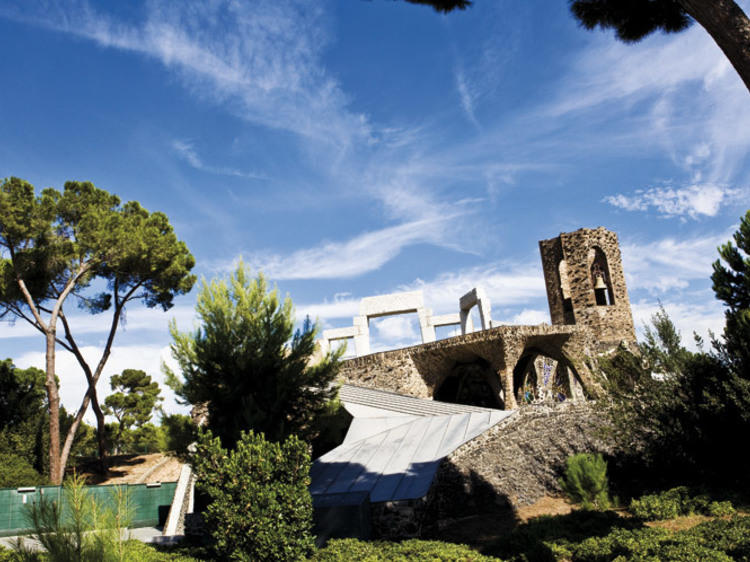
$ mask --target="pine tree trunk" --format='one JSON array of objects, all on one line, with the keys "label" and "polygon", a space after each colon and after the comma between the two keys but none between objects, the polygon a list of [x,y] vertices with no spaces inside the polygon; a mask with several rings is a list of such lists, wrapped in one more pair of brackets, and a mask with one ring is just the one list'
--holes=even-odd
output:
[{"label": "pine tree trunk", "polygon": [[737,3],[732,0],[677,0],[687,13],[701,25],[711,36],[727,57],[743,81],[749,91],[750,89],[750,20]]},{"label": "pine tree trunk", "polygon": [[56,346],[54,326],[52,325],[46,333],[46,384],[49,406],[49,437],[50,441],[49,450],[49,473],[50,479],[53,484],[61,484],[63,475],[63,470],[61,466],[60,449],[59,391],[55,377],[55,344]]},{"label": "pine tree trunk", "polygon": [[99,467],[101,474],[106,474],[108,470],[106,462],[105,427],[105,418],[98,401],[98,397],[96,393],[96,388],[94,385],[92,397],[92,408],[95,414],[97,422],[97,437],[98,447]]}]

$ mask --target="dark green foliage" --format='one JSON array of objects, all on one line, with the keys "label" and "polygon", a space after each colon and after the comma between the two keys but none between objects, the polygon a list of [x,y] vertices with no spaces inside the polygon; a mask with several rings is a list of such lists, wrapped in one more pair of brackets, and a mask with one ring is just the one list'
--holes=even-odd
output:
[{"label": "dark green foliage", "polygon": [[626,42],[635,42],[658,30],[666,32],[678,32],[687,28],[693,22],[677,0],[571,0],[571,11],[579,22],[587,29],[593,29],[597,27],[614,29],[618,38]]},{"label": "dark green foliage", "polygon": [[733,515],[735,511],[731,503],[727,501],[718,502],[702,495],[692,496],[688,488],[681,486],[656,494],[645,495],[630,502],[629,511],[633,516],[645,521],[669,519],[692,514],[698,514],[714,516],[726,516]]},{"label": "dark green foliage", "polygon": [[5,453],[0,456],[0,488],[12,488],[24,486],[33,486],[47,484],[46,479],[24,458],[13,454]]},{"label": "dark green foliage", "polygon": [[726,304],[726,326],[724,332],[724,342],[719,345],[721,356],[729,365],[733,373],[744,380],[750,380],[750,210],[743,216],[738,230],[733,236],[735,244],[730,241],[719,248],[719,254],[726,266],[719,259],[714,263],[712,276],[713,288],[717,298]]},{"label": "dark green foliage", "polygon": [[164,433],[166,450],[174,452],[180,455],[184,455],[187,451],[187,447],[192,443],[196,441],[198,436],[198,429],[189,416],[180,414],[171,414],[169,415],[164,415],[161,420],[161,427]]},{"label": "dark green foliage", "polygon": [[213,546],[220,560],[290,561],[303,559],[315,548],[312,532],[312,500],[308,490],[310,462],[308,446],[293,435],[281,443],[268,442],[261,434],[242,432],[234,450],[223,449],[220,441],[208,432],[201,436],[193,461],[198,489],[208,496],[209,502],[203,513],[207,527],[213,539]]},{"label": "dark green foliage", "polygon": [[158,402],[163,400],[159,386],[151,377],[141,370],[133,369],[125,369],[121,374],[112,376],[110,380],[110,386],[113,392],[104,401],[105,406],[103,410],[105,414],[112,415],[118,421],[112,436],[116,452],[126,452],[128,444],[133,442],[136,436],[131,433],[131,426],[137,430],[143,428],[149,421]]},{"label": "dark green foliage", "polygon": [[166,451],[167,447],[166,436],[163,428],[152,423],[147,423],[142,426],[132,431],[132,451],[139,453],[150,453],[160,451]]},{"label": "dark green foliage", "polygon": [[550,516],[550,515],[534,518],[520,525],[509,535],[501,539],[489,549],[489,553],[507,560],[527,560],[552,561],[557,559],[554,553],[564,549],[568,545],[578,543],[590,537],[603,537],[609,535],[613,530],[622,528],[629,529],[640,526],[640,523],[623,518],[611,511],[599,511],[577,510],[567,515]]},{"label": "dark green foliage", "polygon": [[586,509],[607,509],[610,504],[608,493],[607,464],[601,454],[580,453],[567,458],[564,476],[559,482],[562,489],[573,502],[579,503]]},{"label": "dark green foliage", "polygon": [[435,541],[409,540],[399,543],[378,541],[368,542],[352,539],[336,539],[329,541],[326,547],[316,552],[311,560],[318,562],[343,562],[360,561],[364,562],[419,561],[427,560],[437,562],[490,562],[499,559],[483,555],[464,545],[447,543]]},{"label": "dark green foliage", "polygon": [[692,358],[692,354],[683,347],[681,341],[681,335],[669,317],[662,304],[659,302],[659,309],[651,318],[651,324],[644,327],[645,340],[639,346],[643,361],[651,372],[667,375],[684,372],[687,365]]},{"label": "dark green foliage", "polygon": [[7,428],[12,429],[23,423],[27,419],[41,415],[45,411],[44,404],[46,394],[44,386],[45,376],[44,372],[33,367],[25,370],[19,369],[14,366],[10,358],[0,362],[0,431]]},{"label": "dark green foliage", "polygon": [[312,455],[313,459],[317,458],[341,444],[345,437],[352,419],[351,415],[344,407],[337,396],[327,404],[323,413],[318,416],[314,422],[314,432],[316,435],[312,442]]},{"label": "dark green foliage", "polygon": [[707,521],[685,531],[674,532],[666,529],[645,527],[642,522],[636,519],[621,517],[612,512],[597,512],[575,511],[568,515],[538,517],[520,525],[508,536],[496,543],[489,551],[505,560],[518,561],[544,561],[569,560],[573,562],[603,562],[615,560],[654,561],[711,561],[750,560],[750,517],[737,517]]},{"label": "dark green foliage", "polygon": [[240,264],[234,274],[227,280],[204,281],[198,296],[196,309],[202,325],[193,333],[180,333],[173,322],[171,329],[173,340],[171,351],[179,365],[184,381],[167,369],[168,384],[189,404],[208,404],[208,426],[226,447],[232,447],[242,431],[251,429],[265,434],[268,439],[276,441],[294,433],[308,440],[315,437],[314,419],[325,412],[327,405],[337,392],[332,384],[338,369],[339,352],[328,354],[315,364],[309,364],[315,349],[316,327],[307,319],[303,330],[294,331],[294,316],[291,299],[280,301],[277,290],[269,291],[264,276],[251,279],[244,265]]},{"label": "dark green foliage", "polygon": [[[660,307],[646,331],[646,340],[640,347],[640,355],[636,355],[623,348],[599,362],[609,382],[609,401],[606,405],[611,423],[610,428],[619,452],[611,461],[615,483],[634,485],[634,490],[620,490],[630,494],[640,487],[661,487],[683,482],[721,481],[728,478],[742,482],[746,470],[750,469],[750,462],[745,448],[737,447],[736,436],[750,430],[750,381],[734,372],[732,362],[722,348],[718,354],[692,353],[682,347],[679,334],[664,309]],[[658,381],[651,377],[651,372],[662,374]]]}]

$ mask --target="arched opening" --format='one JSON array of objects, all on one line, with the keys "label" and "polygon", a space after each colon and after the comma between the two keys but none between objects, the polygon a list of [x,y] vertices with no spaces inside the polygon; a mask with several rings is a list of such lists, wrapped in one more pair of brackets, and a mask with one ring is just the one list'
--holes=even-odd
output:
[{"label": "arched opening", "polygon": [[563,306],[563,311],[566,324],[573,324],[574,322],[572,301],[568,276],[567,262],[563,258],[558,265],[559,281]]},{"label": "arched opening", "polygon": [[569,362],[563,358],[554,358],[537,349],[531,349],[524,352],[517,363],[513,373],[514,394],[519,405],[543,402],[561,402],[571,399],[583,398],[582,388]]},{"label": "arched opening", "polygon": [[611,277],[606,257],[603,251],[597,246],[593,246],[590,252],[590,278],[594,292],[595,301],[597,306],[609,306],[614,305],[614,294],[611,281]]},{"label": "arched opening", "polygon": [[456,364],[435,391],[433,397],[436,400],[453,403],[499,409],[503,409],[503,402],[500,396],[500,389],[498,377],[487,362],[481,359],[472,362]]}]

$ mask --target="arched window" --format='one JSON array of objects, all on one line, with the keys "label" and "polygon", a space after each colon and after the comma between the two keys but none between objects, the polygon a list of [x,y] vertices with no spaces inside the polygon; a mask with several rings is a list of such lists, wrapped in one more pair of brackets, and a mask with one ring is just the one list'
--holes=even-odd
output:
[{"label": "arched window", "polygon": [[565,260],[561,260],[558,266],[559,279],[562,296],[563,310],[566,314],[573,311],[570,291],[570,287],[568,278],[567,263]]},{"label": "arched window", "polygon": [[614,305],[614,294],[612,286],[611,277],[606,257],[603,251],[598,246],[594,246],[590,253],[591,266],[590,267],[590,278],[594,292],[595,301],[598,306],[609,306]]}]

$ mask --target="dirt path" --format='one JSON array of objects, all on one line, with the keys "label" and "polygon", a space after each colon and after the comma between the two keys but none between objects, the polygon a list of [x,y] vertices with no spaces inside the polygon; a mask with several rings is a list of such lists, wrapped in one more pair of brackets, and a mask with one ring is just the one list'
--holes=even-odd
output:
[{"label": "dirt path", "polygon": [[86,477],[88,483],[105,485],[110,484],[132,484],[154,482],[173,482],[178,480],[181,467],[180,461],[173,457],[160,453],[139,455],[124,455],[108,458],[109,474],[105,477],[92,471],[84,469],[78,472]]}]

